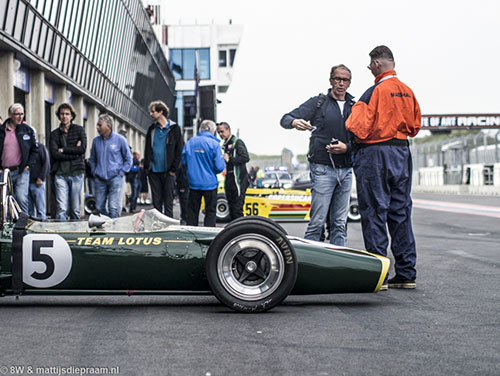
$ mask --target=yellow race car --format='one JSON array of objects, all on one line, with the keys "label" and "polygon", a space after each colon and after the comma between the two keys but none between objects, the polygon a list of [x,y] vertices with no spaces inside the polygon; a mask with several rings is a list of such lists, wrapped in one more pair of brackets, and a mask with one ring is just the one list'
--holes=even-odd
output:
[{"label": "yellow race car", "polygon": [[[243,209],[244,216],[260,216],[269,218],[278,221],[309,221],[310,217],[311,197],[311,189],[304,190],[279,188],[247,188],[245,202]],[[226,223],[230,221],[230,215],[228,202],[224,190],[224,181],[221,173],[219,179],[219,183],[217,199],[216,214],[218,223]],[[348,220],[352,222],[357,222],[361,220],[357,199],[354,195],[351,196],[348,216]],[[204,203],[202,199],[202,210],[204,207]]]},{"label": "yellow race car", "polygon": [[[247,188],[245,202],[243,209],[244,216],[261,216],[281,221],[305,221],[309,220],[309,214],[311,203],[310,191],[274,188]],[[217,198],[217,221],[221,223],[229,222],[230,216],[228,202],[223,188],[219,188],[219,192]]]}]

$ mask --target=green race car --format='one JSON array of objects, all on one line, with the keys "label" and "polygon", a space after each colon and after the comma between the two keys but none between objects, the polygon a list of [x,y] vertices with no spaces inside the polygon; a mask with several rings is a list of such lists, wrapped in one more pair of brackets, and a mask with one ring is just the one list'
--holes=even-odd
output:
[{"label": "green race car", "polygon": [[222,228],[213,228],[181,226],[177,220],[165,216],[154,209],[115,219],[93,215],[86,221],[64,222],[35,220],[20,212],[12,193],[9,171],[5,169],[1,183],[0,295],[50,295],[213,294],[226,306],[239,312],[259,312],[268,310],[279,304],[290,294],[366,293],[379,291],[388,271],[389,262],[387,258],[361,251],[303,239],[287,235],[283,228],[268,218],[249,216],[234,221]]}]

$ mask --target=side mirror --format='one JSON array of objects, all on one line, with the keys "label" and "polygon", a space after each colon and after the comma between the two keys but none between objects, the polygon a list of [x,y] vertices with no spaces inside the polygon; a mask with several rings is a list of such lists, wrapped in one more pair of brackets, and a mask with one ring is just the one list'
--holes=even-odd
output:
[{"label": "side mirror", "polygon": [[109,217],[99,214],[100,215],[92,214],[89,217],[88,224],[90,228],[94,227],[98,227],[98,228],[102,227],[102,225],[110,219]]}]

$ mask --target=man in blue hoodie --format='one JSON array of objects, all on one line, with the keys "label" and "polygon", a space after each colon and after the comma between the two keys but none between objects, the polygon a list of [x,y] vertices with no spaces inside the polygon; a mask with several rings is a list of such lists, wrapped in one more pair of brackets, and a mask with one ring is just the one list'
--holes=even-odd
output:
[{"label": "man in blue hoodie", "polygon": [[224,170],[225,163],[219,141],[215,136],[216,124],[210,120],[205,120],[200,124],[199,134],[188,141],[185,146],[182,152],[182,164],[187,167],[187,174],[190,188],[189,197],[187,225],[197,226],[202,196],[205,201],[205,209],[204,226],[209,227],[215,227],[216,223],[216,210],[218,179],[216,175]]},{"label": "man in blue hoodie", "polygon": [[112,218],[119,217],[121,210],[121,192],[125,174],[129,171],[132,165],[132,156],[126,140],[123,136],[112,131],[114,121],[110,115],[100,115],[97,125],[98,136],[94,138],[89,159],[92,175],[95,176],[95,193],[97,209],[103,214],[108,215]]}]

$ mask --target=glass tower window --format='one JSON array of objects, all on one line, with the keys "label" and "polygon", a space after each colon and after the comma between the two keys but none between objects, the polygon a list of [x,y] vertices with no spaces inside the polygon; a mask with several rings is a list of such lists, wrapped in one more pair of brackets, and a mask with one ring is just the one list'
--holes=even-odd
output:
[{"label": "glass tower window", "polygon": [[201,80],[210,80],[210,48],[201,48],[199,49],[170,49],[170,66],[175,78],[181,80],[195,80],[196,52],[198,55],[198,61],[199,75]]}]

